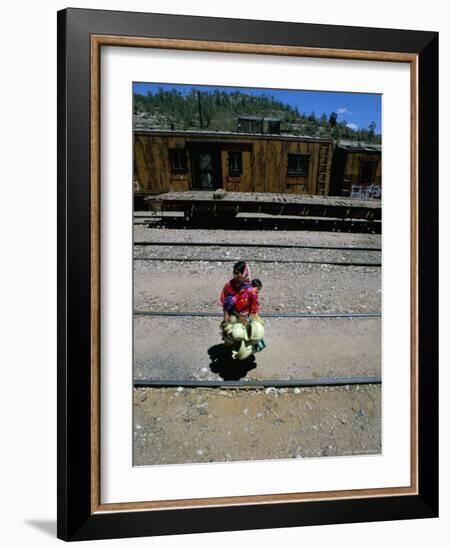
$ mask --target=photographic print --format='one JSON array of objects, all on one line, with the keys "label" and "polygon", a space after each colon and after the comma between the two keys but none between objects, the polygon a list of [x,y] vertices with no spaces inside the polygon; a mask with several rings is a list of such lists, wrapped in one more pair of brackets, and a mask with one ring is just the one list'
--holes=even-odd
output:
[{"label": "photographic print", "polygon": [[133,466],[281,459],[300,459],[382,454],[381,411],[381,334],[382,270],[381,260],[382,172],[381,94],[324,91],[227,87],[169,83],[133,82],[133,285],[134,289],[133,336]]}]

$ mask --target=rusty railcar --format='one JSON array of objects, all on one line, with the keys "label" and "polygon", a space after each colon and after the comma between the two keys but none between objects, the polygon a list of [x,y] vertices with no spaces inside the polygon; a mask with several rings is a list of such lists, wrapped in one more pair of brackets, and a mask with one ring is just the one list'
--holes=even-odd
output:
[{"label": "rusty railcar", "polygon": [[213,191],[220,188],[230,192],[329,195],[332,152],[332,139],[293,135],[240,132],[187,131],[175,130],[143,130],[134,131],[134,187],[136,195],[145,195],[184,191]]}]

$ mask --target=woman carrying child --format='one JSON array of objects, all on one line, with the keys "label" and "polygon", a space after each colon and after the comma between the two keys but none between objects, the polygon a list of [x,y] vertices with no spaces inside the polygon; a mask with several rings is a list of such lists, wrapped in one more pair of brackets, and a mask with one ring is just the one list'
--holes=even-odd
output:
[{"label": "woman carrying child", "polygon": [[[245,326],[250,322],[257,321],[260,325],[264,325],[264,321],[258,315],[260,308],[258,296],[259,292],[262,287],[262,282],[258,279],[251,280],[250,270],[248,264],[243,261],[237,261],[233,267],[233,278],[225,284],[220,296],[220,300],[223,306],[224,318],[222,325],[223,330],[227,324],[239,322]],[[265,346],[265,341],[262,339],[253,345],[253,351],[261,351]],[[254,325],[255,330],[258,325]]]}]

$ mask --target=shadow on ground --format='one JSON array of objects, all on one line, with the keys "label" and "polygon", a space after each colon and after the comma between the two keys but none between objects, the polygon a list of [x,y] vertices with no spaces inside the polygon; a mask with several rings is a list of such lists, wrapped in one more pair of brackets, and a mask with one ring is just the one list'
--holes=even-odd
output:
[{"label": "shadow on ground", "polygon": [[218,344],[209,348],[208,352],[211,361],[210,368],[213,373],[217,374],[225,381],[236,381],[245,377],[249,371],[257,367],[255,356],[251,355],[247,360],[233,360],[231,356],[231,349],[224,344]]},{"label": "shadow on ground", "polygon": [[308,219],[300,218],[291,218],[287,219],[274,217],[275,218],[234,218],[214,216],[210,217],[203,215],[189,221],[182,217],[165,217],[152,219],[148,218],[144,223],[148,228],[185,229],[219,229],[254,230],[292,230],[349,232],[381,234],[381,222],[368,220],[317,218]]}]

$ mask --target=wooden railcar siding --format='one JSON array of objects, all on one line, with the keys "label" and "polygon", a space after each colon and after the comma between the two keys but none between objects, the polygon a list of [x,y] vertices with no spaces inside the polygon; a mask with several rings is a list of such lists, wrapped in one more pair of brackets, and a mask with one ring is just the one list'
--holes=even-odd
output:
[{"label": "wooden railcar siding", "polygon": [[[190,146],[201,144],[217,146],[219,150],[221,171],[219,185],[228,191],[243,192],[258,192],[308,194],[328,194],[331,168],[331,142],[271,137],[261,138],[242,135],[225,136],[197,135],[172,135],[153,133],[136,132],[134,138],[134,158],[135,190],[150,193],[162,193],[172,191],[187,191],[194,188],[194,178]],[[288,154],[310,154],[308,176],[288,176]],[[172,173],[169,149],[182,149],[186,155],[186,173]],[[238,175],[229,175],[229,151],[240,151],[242,155],[242,173]]]},{"label": "wooden railcar siding", "polygon": [[376,162],[376,169],[374,183],[381,186],[381,154],[371,154],[367,152],[347,152],[346,161],[344,171],[344,179],[352,181],[350,185],[360,183],[361,166],[363,161],[370,160]]},{"label": "wooden railcar siding", "polygon": [[[254,182],[252,176],[253,172],[252,165],[252,149],[251,144],[240,142],[242,143],[225,143],[221,144],[221,162],[223,187],[228,191],[243,192],[254,192]],[[242,155],[242,171],[239,176],[229,175],[229,155],[230,151],[240,151]]]}]

